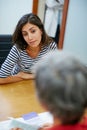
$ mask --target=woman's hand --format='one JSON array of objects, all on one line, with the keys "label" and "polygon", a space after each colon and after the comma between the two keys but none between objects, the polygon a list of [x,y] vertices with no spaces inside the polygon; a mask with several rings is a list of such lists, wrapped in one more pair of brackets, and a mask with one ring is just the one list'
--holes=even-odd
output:
[{"label": "woman's hand", "polygon": [[31,74],[23,72],[19,72],[16,76],[17,76],[23,79],[34,79],[35,76],[33,75],[35,74]]},{"label": "woman's hand", "polygon": [[0,78],[0,85],[10,83],[12,83],[24,80],[24,79],[28,80],[26,79],[34,79],[35,77],[35,75],[33,74],[31,74],[23,72],[19,72],[18,74],[11,76],[9,76],[5,78]]}]

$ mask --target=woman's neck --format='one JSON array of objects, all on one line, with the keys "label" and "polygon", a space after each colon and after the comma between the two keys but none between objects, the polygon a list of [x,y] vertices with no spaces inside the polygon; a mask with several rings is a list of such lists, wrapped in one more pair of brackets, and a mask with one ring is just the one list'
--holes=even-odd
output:
[{"label": "woman's neck", "polygon": [[32,58],[36,58],[38,55],[41,49],[41,46],[33,47],[28,46],[26,50],[27,54]]},{"label": "woman's neck", "polygon": [[36,47],[34,47],[28,46],[27,49],[28,50],[32,52],[39,51],[40,49],[40,45]]}]

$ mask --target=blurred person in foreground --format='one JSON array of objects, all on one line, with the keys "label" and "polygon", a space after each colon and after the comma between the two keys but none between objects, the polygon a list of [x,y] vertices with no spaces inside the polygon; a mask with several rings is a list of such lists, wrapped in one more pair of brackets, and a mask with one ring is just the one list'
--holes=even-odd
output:
[{"label": "blurred person in foreground", "polygon": [[[43,130],[87,130],[87,117],[86,113],[87,103],[87,69],[85,65],[78,59],[71,55],[62,51],[57,51],[49,53],[46,57],[45,57],[43,61],[39,62],[39,63],[36,68],[35,85],[36,93],[39,100],[42,106],[53,115],[53,116],[54,121],[53,124],[46,126],[44,124],[43,128],[40,129]],[[20,130],[19,128],[11,129],[14,130]]]}]

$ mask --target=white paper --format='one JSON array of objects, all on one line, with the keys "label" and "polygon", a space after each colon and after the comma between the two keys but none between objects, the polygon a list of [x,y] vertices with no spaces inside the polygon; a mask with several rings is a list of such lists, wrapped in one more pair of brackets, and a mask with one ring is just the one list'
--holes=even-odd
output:
[{"label": "white paper", "polygon": [[53,119],[52,115],[48,112],[45,112],[38,114],[38,117],[33,118],[26,121],[22,118],[14,118],[16,119],[13,118],[10,120],[5,121],[1,122],[0,123],[0,130],[10,130],[12,128],[18,127],[23,129],[24,130],[28,130],[28,129],[32,130],[36,130],[41,126],[42,126],[46,123],[53,123]]}]

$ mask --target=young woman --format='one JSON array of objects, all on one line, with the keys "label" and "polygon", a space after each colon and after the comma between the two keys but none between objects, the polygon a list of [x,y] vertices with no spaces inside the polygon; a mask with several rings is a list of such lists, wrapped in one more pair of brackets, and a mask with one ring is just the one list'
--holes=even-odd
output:
[{"label": "young woman", "polygon": [[41,21],[39,17],[31,13],[25,15],[19,20],[15,30],[13,34],[12,40],[13,38],[13,44],[14,44],[4,63],[2,65],[0,71],[0,84],[12,83],[15,82],[20,81],[24,79],[32,79],[34,78],[34,74],[32,74],[32,69],[33,65],[34,65],[47,53],[51,50],[53,50],[57,49],[57,45],[46,33],[44,29],[43,23]]}]

